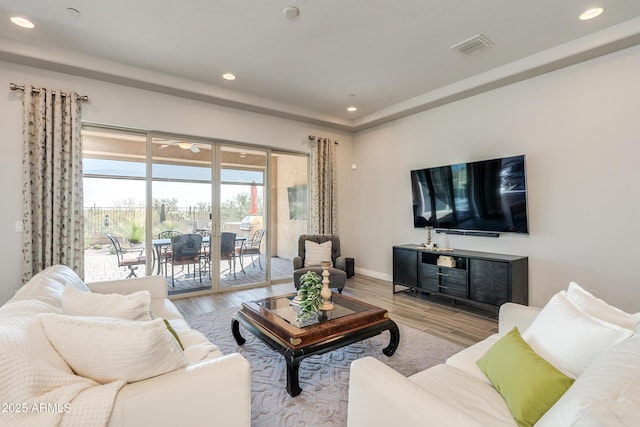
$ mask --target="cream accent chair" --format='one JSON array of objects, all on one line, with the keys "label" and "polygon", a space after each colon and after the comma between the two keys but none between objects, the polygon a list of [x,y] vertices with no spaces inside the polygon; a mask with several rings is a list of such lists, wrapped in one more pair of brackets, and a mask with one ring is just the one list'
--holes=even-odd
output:
[{"label": "cream accent chair", "polygon": [[340,251],[340,240],[338,235],[330,234],[308,235],[304,234],[299,237],[298,248],[298,256],[294,257],[293,261],[294,275],[294,284],[297,290],[300,286],[300,277],[308,271],[313,271],[320,275],[322,274],[322,266],[305,266],[305,242],[310,241],[321,244],[331,240],[332,244],[331,259],[325,261],[332,261],[333,267],[329,267],[329,274],[330,288],[335,288],[341,294],[347,278],[346,269],[346,258],[342,257]]}]

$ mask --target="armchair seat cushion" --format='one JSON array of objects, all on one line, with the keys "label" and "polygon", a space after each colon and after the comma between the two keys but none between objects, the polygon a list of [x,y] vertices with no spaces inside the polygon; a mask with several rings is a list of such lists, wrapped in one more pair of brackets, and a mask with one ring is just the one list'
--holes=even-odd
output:
[{"label": "armchair seat cushion", "polygon": [[[337,268],[331,267],[329,269],[329,287],[337,289],[343,289],[347,278],[346,272]],[[321,277],[323,269],[319,266],[312,266],[294,270],[294,284],[297,290],[300,286],[300,277],[308,271],[312,271],[316,273]]]}]

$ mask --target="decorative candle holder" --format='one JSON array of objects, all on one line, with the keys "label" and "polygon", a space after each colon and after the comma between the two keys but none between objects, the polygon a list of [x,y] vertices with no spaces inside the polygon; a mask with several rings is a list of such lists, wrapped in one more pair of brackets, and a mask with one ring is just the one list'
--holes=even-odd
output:
[{"label": "decorative candle holder", "polygon": [[426,227],[427,235],[425,246],[428,249],[432,249],[434,245],[433,244],[432,239],[432,235],[431,235],[433,227],[432,226],[428,226]]},{"label": "decorative candle holder", "polygon": [[321,264],[323,270],[322,275],[322,284],[323,286],[320,292],[321,297],[323,298],[323,302],[320,304],[319,309],[325,311],[334,309],[334,305],[331,303],[331,299],[332,293],[329,287],[329,268],[331,265],[331,263],[327,261],[323,261]]}]

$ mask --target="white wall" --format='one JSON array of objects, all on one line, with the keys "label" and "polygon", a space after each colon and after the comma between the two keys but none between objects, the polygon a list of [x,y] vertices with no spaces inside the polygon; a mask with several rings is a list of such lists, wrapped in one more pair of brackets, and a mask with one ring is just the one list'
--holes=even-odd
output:
[{"label": "white wall", "polygon": [[4,88],[6,94],[0,98],[0,139],[2,150],[0,161],[0,198],[2,205],[0,212],[0,233],[3,237],[3,243],[0,247],[0,257],[3,277],[0,283],[0,304],[10,298],[20,285],[21,269],[21,234],[15,232],[15,222],[22,218],[22,100],[20,94],[9,90],[9,82],[73,91],[89,96],[90,101],[83,106],[83,121],[229,140],[303,152],[309,152],[307,136],[311,134],[340,140],[338,151],[339,163],[338,179],[345,182],[340,184],[338,191],[339,216],[338,220],[341,234],[345,236],[345,248],[349,249],[351,226],[351,180],[343,178],[349,176],[352,159],[352,138],[351,134],[298,122],[247,112],[107,83],[0,61],[0,87]]},{"label": "white wall", "polygon": [[530,304],[543,305],[553,293],[575,280],[600,297],[631,311],[640,311],[640,286],[635,265],[638,251],[635,244],[640,236],[639,166],[640,112],[640,47],[635,47],[399,120],[351,135],[302,123],[255,114],[0,61],[0,85],[7,89],[0,102],[1,157],[0,232],[4,238],[0,251],[3,279],[0,283],[0,304],[10,297],[20,284],[21,235],[14,230],[15,222],[21,218],[21,97],[8,90],[8,82],[25,83],[76,91],[89,96],[91,101],[84,106],[83,118],[87,121],[238,141],[308,152],[307,134],[315,134],[339,139],[339,225],[344,255],[355,257],[358,272],[391,279],[391,246],[398,244],[424,241],[424,230],[412,227],[409,171],[416,168],[519,154],[527,154],[530,236],[504,234],[498,239],[450,235],[449,240],[452,247],[529,256]]},{"label": "white wall", "polygon": [[627,310],[640,312],[640,280],[637,245],[640,233],[640,45],[625,50],[421,113],[355,135],[355,160],[358,169],[353,173],[356,270],[390,280],[392,271],[392,249],[393,244],[416,243],[425,241],[425,230],[413,228],[409,170],[418,168],[520,154],[526,154],[530,235],[503,234],[498,238],[449,236],[450,247],[529,256],[529,304],[543,305],[553,293],[566,287],[573,279],[598,296]]}]

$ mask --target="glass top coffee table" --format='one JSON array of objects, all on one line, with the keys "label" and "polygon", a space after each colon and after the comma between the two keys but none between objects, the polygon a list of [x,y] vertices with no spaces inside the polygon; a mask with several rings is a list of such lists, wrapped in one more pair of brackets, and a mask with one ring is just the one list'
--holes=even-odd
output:
[{"label": "glass top coffee table", "polygon": [[287,366],[287,391],[293,398],[301,392],[298,375],[299,365],[304,358],[334,350],[377,335],[386,330],[390,331],[390,344],[382,350],[385,355],[392,356],[399,345],[400,337],[397,325],[390,319],[387,310],[366,303],[337,293],[332,293],[333,310],[320,312],[320,320],[316,323],[302,327],[296,320],[297,311],[289,303],[297,295],[293,294],[271,297],[255,301],[243,303],[239,311],[234,314],[231,325],[234,338],[239,345],[245,344],[245,340],[240,333],[240,324],[271,348],[284,356]]}]

